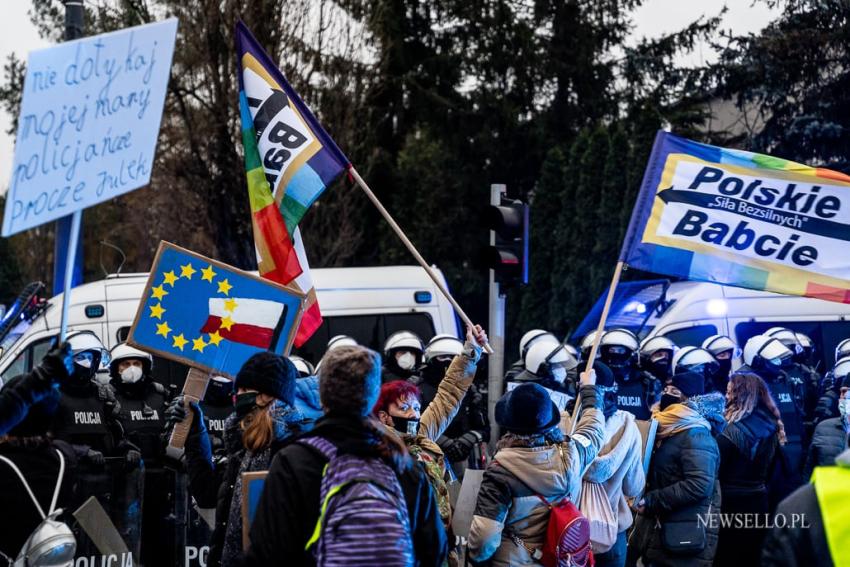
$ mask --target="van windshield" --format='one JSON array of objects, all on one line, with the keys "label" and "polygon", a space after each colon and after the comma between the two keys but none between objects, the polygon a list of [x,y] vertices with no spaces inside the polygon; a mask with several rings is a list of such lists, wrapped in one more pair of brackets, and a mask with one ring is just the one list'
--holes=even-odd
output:
[{"label": "van windshield", "polygon": [[347,335],[355,339],[357,343],[382,353],[384,342],[388,336],[398,331],[406,330],[415,333],[426,343],[434,336],[435,332],[433,321],[428,313],[416,312],[396,313],[324,317],[323,324],[309,340],[301,347],[293,350],[293,354],[300,356],[314,364],[318,363],[324,353],[329,339],[337,335]]}]

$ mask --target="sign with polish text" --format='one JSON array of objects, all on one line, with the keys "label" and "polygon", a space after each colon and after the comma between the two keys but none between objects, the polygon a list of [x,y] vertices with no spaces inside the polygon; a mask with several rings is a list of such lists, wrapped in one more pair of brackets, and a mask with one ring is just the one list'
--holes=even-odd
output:
[{"label": "sign with polish text", "polygon": [[177,18],[59,44],[29,54],[18,125],[13,166],[6,198],[2,235],[8,236],[57,219],[149,184],[169,76],[177,29]]}]

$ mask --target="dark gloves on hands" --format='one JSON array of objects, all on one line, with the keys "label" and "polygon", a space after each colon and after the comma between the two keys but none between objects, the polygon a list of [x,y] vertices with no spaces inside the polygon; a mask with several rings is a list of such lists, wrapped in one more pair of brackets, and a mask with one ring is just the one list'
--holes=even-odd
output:
[{"label": "dark gloves on hands", "polygon": [[85,459],[90,463],[96,466],[101,466],[105,465],[105,458],[103,453],[99,451],[92,449],[88,449],[84,456]]},{"label": "dark gloves on hands", "polygon": [[125,457],[125,461],[128,467],[129,468],[133,468],[138,467],[142,459],[140,451],[134,450],[129,450]]},{"label": "dark gloves on hands", "polygon": [[478,432],[470,431],[447,443],[443,450],[446,457],[452,462],[458,462],[466,460],[469,456],[474,446],[484,440]]},{"label": "dark gloves on hands", "polygon": [[73,371],[73,354],[69,343],[65,342],[56,346],[49,351],[34,370],[34,373],[46,382],[52,383],[61,382],[67,380]]}]

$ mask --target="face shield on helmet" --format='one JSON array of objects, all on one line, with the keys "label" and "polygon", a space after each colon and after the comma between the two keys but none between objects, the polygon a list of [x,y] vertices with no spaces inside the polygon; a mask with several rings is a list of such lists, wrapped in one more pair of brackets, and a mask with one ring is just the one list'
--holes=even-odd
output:
[{"label": "face shield on helmet", "polygon": [[798,332],[794,332],[797,340],[801,347],[802,351],[798,357],[798,361],[802,363],[811,364],[814,353],[814,343],[808,335]]},{"label": "face shield on helmet", "polygon": [[744,359],[746,363],[757,371],[763,371],[770,377],[778,376],[783,368],[790,364],[793,356],[790,350],[778,340],[764,335],[757,335],[748,340],[744,349]]},{"label": "face shield on helmet", "polygon": [[634,361],[635,354],[638,350],[639,344],[637,337],[630,331],[623,329],[613,329],[604,334],[600,342],[600,357],[603,362],[613,369],[623,369],[631,366]]},{"label": "face shield on helmet", "polygon": [[[579,350],[580,350],[582,356],[582,360],[586,361],[589,356],[592,349],[593,344],[597,335],[598,335],[598,331],[594,330],[587,334],[581,341]],[[597,359],[600,355],[599,350],[597,352]]]},{"label": "face shield on helmet", "polygon": [[661,380],[666,380],[671,374],[672,358],[677,348],[674,342],[667,337],[657,336],[644,341],[640,348],[639,353],[641,368],[647,371],[655,377]]},{"label": "face shield on helmet", "polygon": [[711,353],[704,349],[692,346],[688,346],[679,350],[674,357],[673,362],[673,375],[679,374],[685,372],[690,372],[702,375],[705,379],[710,380],[719,372],[720,368],[718,363]]},{"label": "face shield on helmet", "polygon": [[789,329],[781,327],[774,327],[767,330],[764,335],[778,340],[796,357],[803,353],[803,348],[798,339],[796,333]]},{"label": "face shield on helmet", "polygon": [[72,374],[72,378],[82,382],[89,381],[94,377],[100,367],[102,362],[109,360],[109,353],[102,343],[92,331],[79,331],[68,336],[67,341],[70,345],[73,356],[74,370]]},{"label": "face shield on helmet", "polygon": [[561,342],[551,333],[541,329],[533,329],[523,334],[520,340],[519,346],[520,354],[520,358],[524,359],[528,350],[531,346],[533,344],[539,340],[546,340],[550,339],[557,343]]},{"label": "face shield on helmet", "polygon": [[836,347],[835,352],[835,361],[836,363],[840,360],[850,355],[850,338],[842,340]]},{"label": "face shield on helmet", "polygon": [[535,344],[526,352],[525,366],[526,370],[541,379],[551,379],[561,384],[565,382],[569,373],[577,368],[579,362],[560,344],[553,344],[543,341]]},{"label": "face shield on helmet", "polygon": [[289,358],[299,373],[299,377],[303,378],[314,375],[315,371],[314,367],[310,362],[305,359],[301,357],[296,355],[289,356]]},{"label": "face shield on helmet", "polygon": [[432,338],[426,346],[423,356],[423,360],[424,366],[422,371],[423,379],[432,384],[438,384],[444,377],[453,359],[462,353],[463,349],[463,342],[453,335],[445,334],[440,334]]}]

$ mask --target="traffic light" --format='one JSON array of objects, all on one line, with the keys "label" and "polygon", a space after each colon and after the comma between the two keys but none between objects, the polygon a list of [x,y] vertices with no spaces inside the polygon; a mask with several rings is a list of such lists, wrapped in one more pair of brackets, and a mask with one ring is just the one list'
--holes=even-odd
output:
[{"label": "traffic light", "polygon": [[495,271],[495,281],[506,285],[527,284],[529,277],[529,206],[521,201],[502,197],[499,206],[492,205],[488,207],[486,217],[487,225],[494,233],[495,238],[491,238],[491,245],[486,249],[485,256],[486,266]]}]

